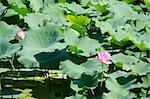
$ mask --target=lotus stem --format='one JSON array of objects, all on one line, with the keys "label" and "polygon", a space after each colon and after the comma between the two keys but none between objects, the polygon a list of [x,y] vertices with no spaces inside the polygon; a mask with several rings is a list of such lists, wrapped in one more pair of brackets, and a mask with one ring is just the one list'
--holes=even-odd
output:
[{"label": "lotus stem", "polygon": [[102,65],[102,76],[101,85],[100,86],[102,87],[104,74],[103,67],[103,63]]}]

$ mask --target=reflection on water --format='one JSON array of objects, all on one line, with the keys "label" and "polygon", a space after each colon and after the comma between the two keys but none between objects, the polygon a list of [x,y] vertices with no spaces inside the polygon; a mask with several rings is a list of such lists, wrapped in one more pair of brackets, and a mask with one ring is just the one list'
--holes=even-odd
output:
[{"label": "reflection on water", "polygon": [[[20,76],[18,76],[18,72],[9,72],[11,71],[4,73],[5,77],[1,78],[1,84],[2,90],[0,92],[0,98],[3,99],[62,99],[67,96],[74,94],[74,91],[70,89],[69,85],[70,83],[71,82],[66,79],[63,79],[48,77],[45,78],[42,73],[38,72],[38,73],[35,72],[35,73],[28,72],[28,77],[27,77],[25,72],[19,72],[19,75],[22,75]],[[30,77],[29,78],[29,74],[33,74],[35,75],[30,75]],[[36,75],[35,74],[38,74],[38,76]],[[56,73],[55,74],[56,76]]]}]

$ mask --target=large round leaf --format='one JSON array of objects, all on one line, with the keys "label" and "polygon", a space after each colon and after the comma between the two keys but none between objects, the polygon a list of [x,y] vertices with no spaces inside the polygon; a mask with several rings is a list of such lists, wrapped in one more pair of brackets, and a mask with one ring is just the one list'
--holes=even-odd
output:
[{"label": "large round leaf", "polygon": [[6,40],[8,39],[0,39],[0,60],[2,58],[11,57],[16,51],[20,49],[20,46],[17,44],[11,44]]},{"label": "large round leaf", "polygon": [[9,41],[15,38],[16,33],[20,30],[18,26],[14,25],[9,25],[3,21],[0,21],[0,38],[4,38],[8,40]]},{"label": "large round leaf", "polygon": [[35,55],[42,52],[52,52],[56,50],[57,49],[61,49],[65,47],[65,45],[58,42],[61,39],[59,33],[55,30],[57,30],[57,27],[52,25],[47,25],[44,27],[39,28],[41,29],[33,30],[31,29],[26,32],[26,37],[23,42],[20,43],[23,44],[23,50],[19,53],[21,57],[19,59],[20,62],[24,65],[28,67],[40,66],[39,65],[39,64],[36,60],[34,56]]}]

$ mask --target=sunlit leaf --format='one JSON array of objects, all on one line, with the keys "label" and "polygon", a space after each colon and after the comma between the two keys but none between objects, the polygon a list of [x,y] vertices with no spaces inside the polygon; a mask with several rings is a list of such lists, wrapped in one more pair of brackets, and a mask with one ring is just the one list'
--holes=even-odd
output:
[{"label": "sunlit leaf", "polygon": [[90,19],[86,16],[79,16],[67,15],[66,17],[66,21],[67,20],[72,23],[74,24],[85,25],[89,24],[90,23]]},{"label": "sunlit leaf", "polygon": [[4,7],[0,1],[0,16],[1,16],[3,12],[6,8],[5,5]]},{"label": "sunlit leaf", "polygon": [[13,55],[13,53],[14,55],[16,51],[20,49],[20,46],[17,44],[10,44],[7,39],[0,39],[1,43],[0,41],[0,59],[3,58],[12,57]]},{"label": "sunlit leaf", "polygon": [[59,33],[55,30],[57,30],[57,27],[56,26],[48,25],[44,26],[46,27],[41,27],[40,29],[34,30],[30,29],[32,30],[27,31],[25,40],[22,42],[23,46],[23,49],[20,53],[21,57],[20,56],[19,61],[23,64],[28,67],[29,66],[38,66],[39,64],[34,57],[34,55],[35,55],[42,52],[53,52],[57,49],[61,49],[65,47],[65,45],[58,42],[61,39]]},{"label": "sunlit leaf", "polygon": [[14,39],[17,32],[20,30],[18,26],[16,25],[9,25],[3,21],[0,21],[0,38],[4,38],[8,40],[8,41]]},{"label": "sunlit leaf", "polygon": [[37,13],[40,9],[41,8],[43,7],[43,0],[26,0],[30,2],[30,7],[34,9],[32,10],[35,10]]},{"label": "sunlit leaf", "polygon": [[9,4],[9,5],[18,6],[20,8],[25,8],[26,7],[22,1],[23,0],[7,0]]},{"label": "sunlit leaf", "polygon": [[150,1],[148,0],[144,0],[144,2],[148,10],[150,11]]},{"label": "sunlit leaf", "polygon": [[84,96],[79,94],[77,94],[74,96],[67,97],[64,99],[88,99]]},{"label": "sunlit leaf", "polygon": [[[80,65],[78,65],[69,60],[65,61],[61,63],[60,68],[62,71],[62,72],[66,74],[70,77],[76,79],[80,78],[83,73],[85,73],[85,74],[93,76],[95,73],[96,72],[97,72],[101,73],[102,71],[102,64],[100,64],[97,60],[93,59],[89,59],[88,61]],[[108,65],[104,65],[103,71],[107,71],[108,69]]]},{"label": "sunlit leaf", "polygon": [[[69,45],[74,46],[78,49],[76,50],[81,50],[77,52],[79,53],[78,54],[85,56],[88,56],[96,54],[96,49],[101,47],[101,44],[96,40],[90,38],[86,36],[85,37],[81,37],[79,40],[78,36],[79,38],[79,33],[78,32],[71,29],[70,29],[66,31],[65,32],[65,43]],[[82,51],[84,52],[79,52]],[[86,41],[86,45],[85,43]]]},{"label": "sunlit leaf", "polygon": [[[150,71],[150,64],[147,63],[142,61],[137,58],[133,56],[128,56],[121,53],[114,55],[111,57],[111,59],[116,65],[116,66],[124,68],[123,69],[128,71],[129,70],[130,70],[134,73],[136,73],[140,75],[144,75]],[[118,63],[120,63],[120,65],[118,66]]]}]

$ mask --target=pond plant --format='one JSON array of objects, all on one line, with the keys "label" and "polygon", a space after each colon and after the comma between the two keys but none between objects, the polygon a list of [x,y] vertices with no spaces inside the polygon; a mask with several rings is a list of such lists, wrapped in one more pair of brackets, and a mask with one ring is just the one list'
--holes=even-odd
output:
[{"label": "pond plant", "polygon": [[150,24],[150,0],[0,0],[0,98],[33,99],[150,99]]}]

